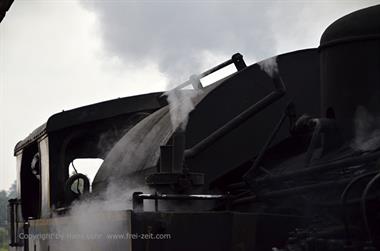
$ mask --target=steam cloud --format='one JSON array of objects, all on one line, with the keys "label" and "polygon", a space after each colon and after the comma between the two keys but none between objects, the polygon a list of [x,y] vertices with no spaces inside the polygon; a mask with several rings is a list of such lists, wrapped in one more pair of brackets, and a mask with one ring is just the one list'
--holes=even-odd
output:
[{"label": "steam cloud", "polygon": [[193,110],[195,105],[193,99],[197,96],[202,93],[202,90],[178,90],[174,89],[165,93],[169,104],[170,113],[170,117],[172,124],[173,131],[180,126],[184,131],[186,129],[189,113]]},{"label": "steam cloud", "polygon": [[261,70],[265,71],[268,75],[272,78],[279,73],[277,61],[277,57],[272,57],[265,60],[258,62],[259,67],[260,65]]},{"label": "steam cloud", "polygon": [[210,60],[210,55],[215,61],[210,64],[215,64],[229,58],[236,52],[241,52],[245,57],[246,61],[268,57],[275,54],[277,46],[275,37],[271,31],[274,12],[279,6],[271,1],[264,4],[254,4],[246,2],[183,1],[83,1],[84,6],[98,15],[101,35],[104,41],[104,47],[111,54],[116,56],[126,64],[132,64],[137,67],[148,62],[154,62],[159,66],[159,70],[167,76],[170,82],[180,83],[182,75],[188,77],[214,65],[203,65]]},{"label": "steam cloud", "polygon": [[[139,67],[147,63],[155,63],[164,74],[171,80],[179,81],[183,75],[189,76],[220,62],[237,52],[243,53],[247,63],[270,57],[279,53],[304,48],[318,46],[319,38],[325,28],[332,22],[343,15],[363,7],[378,3],[378,0],[348,1],[332,0],[327,3],[323,1],[306,2],[262,1],[139,1],[132,0],[126,1],[107,1],[85,0],[80,2],[85,8],[97,15],[100,33],[102,37],[104,49],[111,55],[117,57],[127,65]],[[205,65],[207,61],[212,65]]]},{"label": "steam cloud", "polygon": [[[116,183],[112,183],[103,194],[97,197],[89,198],[74,202],[69,212],[66,216],[63,221],[58,217],[54,219],[52,232],[57,234],[58,238],[56,237],[49,242],[51,250],[61,251],[66,250],[89,251],[109,249],[110,250],[117,249],[122,244],[126,251],[128,249],[128,239],[113,239],[108,236],[125,234],[129,232],[127,214],[125,210],[132,209],[132,194],[136,191],[147,193],[151,192],[146,186],[132,181],[133,182]],[[148,211],[153,209],[153,207],[149,208],[143,208]]]},{"label": "steam cloud", "polygon": [[352,146],[354,149],[362,151],[371,151],[375,150],[380,147],[380,129],[376,129],[380,127],[380,117],[376,117],[369,113],[365,107],[359,106],[356,111],[354,122],[355,128],[355,137]]}]

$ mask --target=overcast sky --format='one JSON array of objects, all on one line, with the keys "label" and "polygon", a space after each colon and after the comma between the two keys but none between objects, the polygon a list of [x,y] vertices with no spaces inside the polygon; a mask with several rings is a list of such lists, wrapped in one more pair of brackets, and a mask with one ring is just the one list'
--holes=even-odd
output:
[{"label": "overcast sky", "polygon": [[164,90],[170,86],[187,79],[189,75],[211,67],[227,59],[235,52],[240,52],[245,56],[246,62],[251,63],[277,54],[305,48],[318,46],[320,36],[325,28],[336,19],[354,10],[380,3],[380,0],[374,1],[355,0],[317,1],[153,1],[125,1],[27,0],[16,0],[0,26],[0,189],[8,189],[16,176],[13,152],[14,145],[55,113],[80,106],[109,99],[143,93]]}]

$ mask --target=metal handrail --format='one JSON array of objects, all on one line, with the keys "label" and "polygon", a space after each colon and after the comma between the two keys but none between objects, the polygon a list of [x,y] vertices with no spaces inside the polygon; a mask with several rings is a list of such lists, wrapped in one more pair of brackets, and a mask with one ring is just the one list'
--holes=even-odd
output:
[{"label": "metal handrail", "polygon": [[228,195],[224,195],[202,194],[161,194],[157,193],[151,194],[147,194],[140,192],[134,192],[132,197],[133,201],[133,210],[142,210],[143,208],[143,201],[146,200],[154,200],[155,202],[155,207],[157,212],[158,206],[158,200],[212,200],[225,200],[229,198],[229,196]]},{"label": "metal handrail", "polygon": [[234,64],[237,70],[240,71],[247,67],[243,59],[243,57],[240,53],[236,53],[228,60],[204,72],[198,75],[194,75],[190,76],[189,80],[188,80],[172,89],[171,91],[181,89],[189,85],[193,85],[194,89],[198,89],[203,87],[202,86],[200,82],[200,79],[209,75],[231,64]]}]

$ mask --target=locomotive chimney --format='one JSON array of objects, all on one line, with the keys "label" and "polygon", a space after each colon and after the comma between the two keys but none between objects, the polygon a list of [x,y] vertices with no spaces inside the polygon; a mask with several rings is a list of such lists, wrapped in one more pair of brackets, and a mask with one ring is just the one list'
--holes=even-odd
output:
[{"label": "locomotive chimney", "polygon": [[173,172],[178,173],[182,173],[183,169],[184,156],[185,146],[185,134],[184,130],[180,127],[173,133],[173,145],[172,160],[172,164]]},{"label": "locomotive chimney", "polygon": [[204,184],[204,174],[202,173],[188,172],[190,171],[184,168],[184,155],[186,143],[185,131],[180,127],[173,132],[171,143],[172,144],[160,146],[160,164],[155,173],[151,174],[146,177],[146,184],[156,186],[160,186],[161,188],[166,185],[178,191],[182,192],[189,189],[194,186],[199,186]]}]

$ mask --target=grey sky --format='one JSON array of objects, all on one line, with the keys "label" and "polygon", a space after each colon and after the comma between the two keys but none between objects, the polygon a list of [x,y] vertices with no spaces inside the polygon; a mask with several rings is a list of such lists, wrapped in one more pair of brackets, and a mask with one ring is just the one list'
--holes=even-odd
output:
[{"label": "grey sky", "polygon": [[45,1],[31,0],[16,0],[0,26],[0,110],[1,114],[0,135],[0,189],[8,189],[15,177],[15,162],[12,154],[14,145],[53,114],[60,111],[117,97],[167,89],[167,85],[183,81],[191,74],[210,67],[224,60],[237,51],[241,52],[249,63],[281,53],[299,49],[318,46],[320,34],[331,22],[345,14],[364,7],[380,3],[380,1],[230,1],[114,1],[108,0],[96,1],[56,0]]}]

